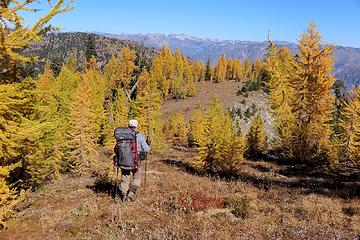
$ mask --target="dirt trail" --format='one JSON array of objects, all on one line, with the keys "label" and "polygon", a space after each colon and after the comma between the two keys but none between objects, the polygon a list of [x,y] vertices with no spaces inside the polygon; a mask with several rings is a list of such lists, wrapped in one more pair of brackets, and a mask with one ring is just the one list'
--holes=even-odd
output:
[{"label": "dirt trail", "polygon": [[109,239],[275,239],[355,239],[360,232],[360,219],[359,198],[345,199],[307,192],[303,187],[291,188],[275,185],[272,181],[278,180],[286,182],[294,177],[277,174],[283,166],[273,163],[243,161],[242,166],[242,179],[225,180],[201,174],[189,164],[195,155],[194,150],[179,146],[173,146],[162,156],[152,156],[148,166],[147,187],[139,193],[137,203],[115,203],[109,192],[112,188],[110,179],[91,176],[74,178],[65,176],[35,192],[28,195],[27,200],[18,206],[18,212],[8,222],[8,228],[0,232],[0,239]]}]

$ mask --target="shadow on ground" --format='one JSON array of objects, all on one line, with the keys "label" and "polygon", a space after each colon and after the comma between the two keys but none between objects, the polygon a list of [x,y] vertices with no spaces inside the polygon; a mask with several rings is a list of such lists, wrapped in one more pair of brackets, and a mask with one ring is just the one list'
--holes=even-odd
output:
[{"label": "shadow on ground", "polygon": [[[251,161],[244,161],[243,165],[247,165],[254,169],[254,171],[241,170],[235,173],[218,173],[203,170],[178,160],[169,159],[165,159],[161,161],[167,165],[175,166],[191,174],[198,175],[205,175],[211,177],[227,180],[239,180],[250,183],[255,187],[267,190],[273,187],[281,187],[296,191],[305,194],[315,193],[331,197],[339,197],[349,199],[360,197],[360,170],[358,166],[349,164],[340,165],[335,169],[328,170],[322,166],[320,167],[308,166],[304,164],[292,165],[287,162],[283,164],[277,160],[270,163],[277,168],[272,169],[272,167],[267,165],[268,162],[260,161],[255,162]],[[254,174],[255,170],[258,174]]]},{"label": "shadow on ground", "polygon": [[89,185],[86,187],[92,190],[96,193],[98,194],[100,193],[104,193],[110,196],[115,200],[121,199],[120,188],[120,181],[117,182],[117,183],[113,180],[112,180],[105,176],[97,176],[97,177],[93,185]]}]

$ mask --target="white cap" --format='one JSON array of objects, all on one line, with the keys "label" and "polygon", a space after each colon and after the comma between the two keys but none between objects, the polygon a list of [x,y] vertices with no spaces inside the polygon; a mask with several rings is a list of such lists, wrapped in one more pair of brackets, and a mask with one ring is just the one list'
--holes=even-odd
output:
[{"label": "white cap", "polygon": [[135,129],[138,125],[138,121],[134,119],[131,119],[129,122],[129,127],[134,127]]}]

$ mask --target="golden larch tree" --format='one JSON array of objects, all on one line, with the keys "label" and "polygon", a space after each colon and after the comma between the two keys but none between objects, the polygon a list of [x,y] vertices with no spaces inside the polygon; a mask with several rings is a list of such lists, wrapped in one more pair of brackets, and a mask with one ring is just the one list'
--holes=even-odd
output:
[{"label": "golden larch tree", "polygon": [[225,80],[226,78],[227,63],[224,52],[222,54],[217,63],[215,69],[215,77],[214,75],[215,82],[221,82]]},{"label": "golden larch tree", "polygon": [[167,131],[168,136],[170,136],[174,139],[176,143],[179,143],[185,145],[187,142],[187,136],[188,130],[184,115],[182,112],[176,112],[178,113],[173,113],[168,120]]},{"label": "golden larch tree", "polygon": [[[50,10],[42,16],[35,18],[34,24],[29,24],[24,17],[24,12],[34,12],[33,4],[38,1],[32,0],[20,1],[10,0],[0,1],[0,106],[0,217],[0,225],[5,226],[3,218],[8,216],[16,202],[22,199],[18,198],[19,192],[14,186],[21,187],[35,187],[30,184],[38,184],[42,173],[47,173],[42,177],[47,178],[52,174],[51,169],[46,166],[49,162],[44,151],[46,142],[49,140],[49,132],[51,129],[45,119],[38,119],[37,116],[44,116],[39,110],[36,101],[43,96],[36,96],[35,82],[32,78],[24,79],[20,79],[17,74],[18,65],[27,62],[33,62],[38,58],[34,57],[25,56],[22,50],[34,42],[38,42],[44,34],[54,28],[47,23],[57,14],[71,10],[72,6],[72,2],[67,2],[64,0],[59,0],[51,4],[49,0]],[[39,169],[31,168],[38,164]]]},{"label": "golden larch tree", "polygon": [[291,102],[293,98],[293,90],[291,84],[292,77],[295,70],[294,65],[294,59],[292,55],[286,47],[279,49],[278,50],[273,42],[269,42],[268,51],[267,55],[264,61],[264,67],[267,72],[269,77],[268,86],[269,91],[268,96],[272,105],[272,109],[274,116],[276,133],[275,146],[281,153],[285,157],[292,158],[292,143],[295,124],[295,117],[292,111]]},{"label": "golden larch tree", "polygon": [[199,142],[202,140],[200,139],[206,135],[204,135],[205,127],[205,120],[203,111],[198,107],[194,109],[194,110],[191,114],[191,116],[189,122],[188,141],[189,146],[199,146]]},{"label": "golden larch tree", "polygon": [[314,24],[309,24],[307,30],[302,34],[298,45],[299,49],[296,59],[296,72],[291,84],[293,89],[292,111],[294,112],[296,126],[294,131],[295,133],[293,145],[295,153],[295,157],[302,161],[305,161],[313,159],[326,158],[329,151],[330,127],[329,123],[331,116],[333,98],[330,93],[334,81],[334,77],[332,72],[333,68],[333,46],[323,44],[320,34],[316,29]]},{"label": "golden larch tree", "polygon": [[169,93],[173,92],[172,89],[174,89],[174,85],[176,80],[175,65],[175,57],[174,55],[169,48],[165,45],[161,50],[160,53],[162,65],[161,64],[162,69],[163,77],[162,76],[163,82],[160,82],[160,86],[162,87],[163,94],[165,99],[166,99]]},{"label": "golden larch tree", "polygon": [[179,49],[176,49],[175,56],[174,66],[175,66],[174,70],[175,70],[174,80],[171,87],[171,92],[173,97],[177,99],[181,99],[185,97],[184,82],[185,62],[183,57]]},{"label": "golden larch tree", "polygon": [[99,126],[98,126],[96,113],[95,109],[92,105],[91,97],[92,87],[92,76],[88,74],[85,74],[76,91],[74,101],[71,107],[71,110],[69,116],[70,126],[68,143],[70,150],[69,165],[70,163],[71,170],[78,174],[83,175],[88,173],[91,168],[95,166],[96,145]]},{"label": "golden larch tree", "polygon": [[[347,104],[344,110],[344,119],[341,120],[341,126],[344,131],[342,139],[342,147],[345,151],[345,157],[354,162],[360,163],[360,86],[355,89],[353,100]],[[345,158],[342,155],[341,158]]]},{"label": "golden larch tree", "polygon": [[251,72],[251,63],[249,58],[247,58],[249,57],[245,58],[243,65],[242,72],[242,80],[248,80],[250,78]]},{"label": "golden larch tree", "polygon": [[230,115],[224,111],[222,105],[216,97],[212,104],[207,108],[204,116],[205,120],[204,134],[198,139],[199,149],[199,155],[197,163],[200,166],[212,171],[219,172],[229,172],[237,168],[238,164],[243,158],[243,154],[245,150],[245,142],[243,137],[236,134]]},{"label": "golden larch tree", "polygon": [[239,59],[235,59],[233,65],[233,69],[232,78],[236,81],[240,81],[241,79],[242,66],[240,61]]},{"label": "golden larch tree", "polygon": [[200,82],[201,80],[201,73],[202,75],[201,71],[202,71],[200,62],[199,61],[197,57],[192,65],[194,76],[196,82]]},{"label": "golden larch tree", "polygon": [[263,68],[263,66],[261,60],[257,59],[255,59],[252,65],[252,72],[251,77],[253,80],[257,80],[260,75]]},{"label": "golden larch tree", "polygon": [[38,99],[40,102],[44,102],[48,103],[50,101],[51,95],[52,86],[55,80],[55,78],[52,70],[51,69],[49,64],[46,64],[45,67],[44,72],[37,81],[36,84],[36,89],[38,93]]},{"label": "golden larch tree", "polygon": [[136,51],[131,49],[127,47],[123,47],[121,50],[119,57],[119,63],[117,71],[117,88],[120,84],[125,87],[129,87],[132,77],[134,70],[136,70],[137,66],[135,65],[136,55]]},{"label": "golden larch tree", "polygon": [[150,75],[148,71],[145,68],[141,73],[139,77],[138,89],[138,93],[135,102],[135,118],[139,121],[139,125],[138,130],[145,135],[147,139],[150,139],[152,151],[157,152],[161,152],[164,147],[164,129],[162,119],[161,107],[162,103],[162,96],[160,92],[157,87],[157,83]]},{"label": "golden larch tree", "polygon": [[246,137],[247,139],[247,148],[246,153],[252,158],[257,158],[262,156],[267,149],[267,136],[263,126],[261,115],[259,113],[252,121],[250,129]]},{"label": "golden larch tree", "polygon": [[44,15],[37,20],[30,27],[21,13],[28,12],[33,12],[37,11],[32,4],[38,1],[34,0],[26,0],[21,1],[13,0],[8,0],[0,2],[0,58],[1,59],[0,66],[1,76],[0,83],[9,83],[17,81],[16,74],[17,63],[22,62],[34,62],[38,57],[30,57],[23,54],[21,50],[25,48],[34,42],[39,42],[44,34],[49,31],[57,29],[47,23],[57,14],[67,12],[71,10],[73,5],[73,1],[58,0],[53,4],[49,1],[50,10]]},{"label": "golden larch tree", "polygon": [[189,60],[184,57],[184,82],[186,86],[186,96],[191,97],[196,95],[197,93],[196,85],[195,82],[195,78],[194,74],[193,69]]},{"label": "golden larch tree", "polygon": [[201,62],[200,65],[200,73],[199,82],[204,82],[205,80],[205,78],[206,66],[204,62]]},{"label": "golden larch tree", "polygon": [[105,65],[104,70],[104,75],[106,82],[107,89],[106,89],[109,95],[111,90],[116,89],[116,84],[118,80],[118,73],[119,63],[119,59],[112,55],[112,56],[107,64]]}]

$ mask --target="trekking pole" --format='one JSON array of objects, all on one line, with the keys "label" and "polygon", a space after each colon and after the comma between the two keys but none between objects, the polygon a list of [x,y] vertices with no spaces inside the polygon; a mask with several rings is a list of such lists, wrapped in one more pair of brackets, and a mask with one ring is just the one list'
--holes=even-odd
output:
[{"label": "trekking pole", "polygon": [[116,173],[115,186],[115,190],[114,203],[117,203],[117,199],[118,193],[117,194],[118,190],[118,174],[119,170],[117,169],[119,169],[117,165],[115,165],[116,171],[115,169]]},{"label": "trekking pole", "polygon": [[147,162],[148,156],[146,156],[145,161],[145,169],[144,184],[144,188],[146,191],[146,180],[147,178],[146,177],[147,173],[146,175],[147,171]]},{"label": "trekking pole", "polygon": [[[148,96],[148,103],[147,114],[148,130],[148,137],[151,145],[150,129],[150,103],[151,99],[150,101],[150,96]],[[146,191],[146,182],[147,176],[146,178],[147,174],[147,163],[150,153],[149,151],[146,155],[145,162],[145,168],[144,185],[144,191]]]}]

